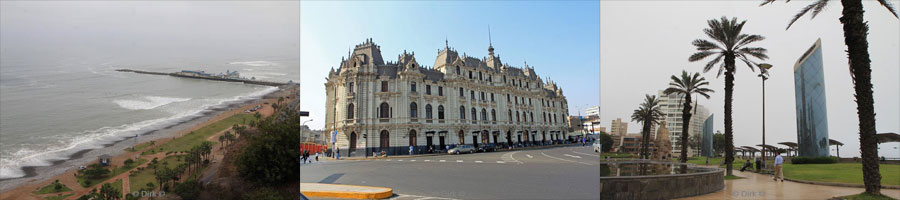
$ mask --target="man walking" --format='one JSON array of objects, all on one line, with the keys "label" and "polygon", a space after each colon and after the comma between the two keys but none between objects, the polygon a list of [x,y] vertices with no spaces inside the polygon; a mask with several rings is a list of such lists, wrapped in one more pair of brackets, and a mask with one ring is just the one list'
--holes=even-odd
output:
[{"label": "man walking", "polygon": [[413,155],[414,148],[411,144],[409,147],[409,155]]},{"label": "man walking", "polygon": [[784,180],[783,169],[782,171],[783,165],[783,159],[781,155],[780,156],[781,151],[777,152],[776,151],[777,155],[775,158],[775,164],[774,162],[775,167],[774,178],[773,180],[778,181],[779,177],[780,178],[782,183]]}]

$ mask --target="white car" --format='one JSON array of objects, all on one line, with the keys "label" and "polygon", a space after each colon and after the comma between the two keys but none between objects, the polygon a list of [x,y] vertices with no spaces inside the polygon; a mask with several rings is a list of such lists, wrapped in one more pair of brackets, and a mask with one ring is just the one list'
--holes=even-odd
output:
[{"label": "white car", "polygon": [[596,152],[601,152],[602,143],[601,145],[600,140],[595,140],[592,146],[593,146],[593,150]]}]

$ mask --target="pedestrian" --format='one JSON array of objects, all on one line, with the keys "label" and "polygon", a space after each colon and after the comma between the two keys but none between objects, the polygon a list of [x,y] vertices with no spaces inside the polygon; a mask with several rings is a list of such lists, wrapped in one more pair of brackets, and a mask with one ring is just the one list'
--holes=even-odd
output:
[{"label": "pedestrian", "polygon": [[411,144],[409,147],[409,155],[413,155],[413,150],[414,148]]},{"label": "pedestrian", "polygon": [[775,157],[775,161],[774,163],[775,167],[775,171],[774,173],[775,175],[773,180],[778,181],[779,177],[783,183],[784,179],[782,170],[783,166],[783,159],[779,152],[776,152],[777,156]]},{"label": "pedestrian", "polygon": [[746,160],[746,161],[744,165],[740,170],[742,172],[743,172],[748,168],[752,168],[752,164],[753,165],[750,161],[751,160]]},{"label": "pedestrian", "polygon": [[762,162],[758,157],[756,158],[755,159],[756,166],[756,170],[757,172],[761,171],[762,167]]},{"label": "pedestrian", "polygon": [[319,152],[316,152],[315,157],[315,161],[318,162]]}]

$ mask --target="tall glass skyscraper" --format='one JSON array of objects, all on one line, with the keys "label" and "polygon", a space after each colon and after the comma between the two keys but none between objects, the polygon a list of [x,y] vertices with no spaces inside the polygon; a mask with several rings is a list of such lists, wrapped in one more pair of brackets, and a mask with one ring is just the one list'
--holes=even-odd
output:
[{"label": "tall glass skyscraper", "polygon": [[806,51],[796,63],[794,69],[796,111],[798,146],[798,152],[800,156],[829,156],[829,142],[827,120],[825,87],[821,43],[821,39],[818,39],[813,46]]},{"label": "tall glass skyscraper", "polygon": [[713,114],[711,114],[705,121],[703,124],[702,134],[701,141],[702,139],[701,146],[701,156],[711,157],[715,157],[714,149],[713,144],[713,134],[714,125],[713,127],[714,121]]}]

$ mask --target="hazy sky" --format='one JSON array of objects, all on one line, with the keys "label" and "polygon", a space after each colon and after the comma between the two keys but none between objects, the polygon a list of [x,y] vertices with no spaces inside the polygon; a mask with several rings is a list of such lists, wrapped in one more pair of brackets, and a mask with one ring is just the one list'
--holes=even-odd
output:
[{"label": "hazy sky", "polygon": [[[708,59],[695,63],[688,62],[688,57],[696,51],[690,43],[697,38],[709,39],[701,30],[707,27],[706,20],[726,16],[748,21],[742,32],[766,36],[766,40],[750,45],[767,48],[770,59],[763,62],[774,64],[770,78],[766,83],[766,144],[788,141],[797,142],[793,68],[796,61],[818,38],[822,39],[826,88],[829,137],[846,144],[841,149],[841,157],[859,156],[857,113],[843,38],[842,26],[838,20],[841,10],[840,2],[833,2],[813,20],[806,16],[797,21],[789,31],[784,29],[795,13],[810,3],[809,1],[796,1],[786,4],[782,1],[759,8],[760,1],[681,1],[675,2],[653,1],[602,1],[601,6],[601,116],[606,127],[615,118],[628,118],[646,94],[655,94],[668,86],[669,76],[683,71],[700,72]],[[865,1],[865,18],[869,23],[869,51],[872,62],[877,132],[900,132],[900,57],[900,21],[875,1]],[[739,61],[735,84],[733,119],[736,146],[761,144],[761,82],[757,75]],[[724,76],[717,79],[713,70],[703,75],[711,82],[710,88],[716,90],[709,100],[701,98],[700,102],[715,114],[715,130],[724,130]],[[880,155],[900,157],[897,143],[881,145]],[[636,133],[640,131],[639,124],[631,122],[628,132]],[[894,1],[896,7],[900,2]]]},{"label": "hazy sky", "polygon": [[371,37],[381,48],[384,61],[396,61],[398,55],[405,50],[416,53],[416,59],[424,65],[432,66],[439,50],[445,47],[445,39],[449,39],[449,45],[460,53],[479,58],[487,56],[488,40],[488,25],[491,29],[493,46],[503,62],[521,68],[526,60],[544,80],[549,77],[560,85],[568,99],[571,114],[577,114],[579,109],[599,104],[598,88],[599,64],[599,2],[580,1],[576,2],[539,2],[535,1],[517,2],[485,2],[475,1],[453,2],[432,1],[420,2],[347,2],[303,1],[301,5],[301,55],[302,109],[311,111],[313,122],[307,123],[314,129],[323,129],[325,122],[325,78],[332,67],[338,68],[342,57],[346,57],[349,49]]}]

